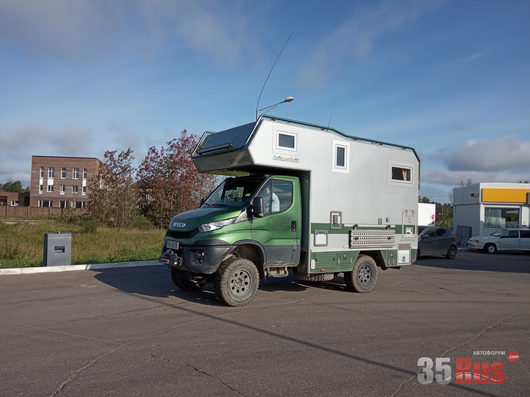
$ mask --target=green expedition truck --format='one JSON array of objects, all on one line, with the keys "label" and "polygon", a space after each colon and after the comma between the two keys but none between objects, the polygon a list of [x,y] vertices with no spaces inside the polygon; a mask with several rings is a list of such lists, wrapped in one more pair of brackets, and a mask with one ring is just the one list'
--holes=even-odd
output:
[{"label": "green expedition truck", "polygon": [[268,276],[284,277],[293,272],[298,280],[327,281],[342,273],[347,286],[355,292],[369,292],[375,287],[379,269],[399,268],[415,261],[417,249],[417,201],[419,185],[419,159],[413,148],[346,135],[335,129],[266,115],[262,115],[257,121],[216,133],[205,132],[191,156],[198,171],[229,176],[201,203],[200,208],[176,215],[171,221],[165,239],[160,261],[168,265],[173,281],[182,289],[199,288],[209,282],[213,282],[218,299],[230,306],[246,305],[256,293],[260,280]]}]

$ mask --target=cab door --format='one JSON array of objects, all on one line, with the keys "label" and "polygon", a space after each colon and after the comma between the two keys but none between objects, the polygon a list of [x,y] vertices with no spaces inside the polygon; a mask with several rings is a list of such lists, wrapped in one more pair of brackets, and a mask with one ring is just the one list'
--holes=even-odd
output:
[{"label": "cab door", "polygon": [[263,197],[263,217],[253,217],[252,223],[252,238],[264,247],[266,265],[298,265],[300,258],[301,216],[299,179],[295,177],[274,176],[270,178],[262,187],[255,197]]}]

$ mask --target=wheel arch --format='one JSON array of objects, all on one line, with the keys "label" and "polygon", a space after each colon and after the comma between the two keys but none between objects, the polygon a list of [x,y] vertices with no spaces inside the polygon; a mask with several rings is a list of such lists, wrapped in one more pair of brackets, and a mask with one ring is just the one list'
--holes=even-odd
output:
[{"label": "wheel arch", "polygon": [[242,258],[247,259],[254,263],[258,271],[260,278],[263,279],[265,278],[264,265],[266,261],[265,251],[262,245],[255,241],[251,240],[242,240],[235,243],[236,248],[232,251],[232,255]]},{"label": "wheel arch", "polygon": [[387,268],[382,254],[381,251],[375,250],[373,251],[360,251],[359,253],[359,257],[362,255],[369,256],[374,260],[377,266],[384,270],[388,269]]}]

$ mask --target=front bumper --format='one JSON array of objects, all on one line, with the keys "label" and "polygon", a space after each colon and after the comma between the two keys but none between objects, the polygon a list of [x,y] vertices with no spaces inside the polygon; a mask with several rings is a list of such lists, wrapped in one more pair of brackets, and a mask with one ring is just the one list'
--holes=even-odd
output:
[{"label": "front bumper", "polygon": [[199,274],[212,274],[216,272],[223,259],[234,250],[235,247],[228,245],[200,245],[184,246],[180,245],[179,249],[170,249],[165,246],[159,260],[161,262],[172,268]]}]

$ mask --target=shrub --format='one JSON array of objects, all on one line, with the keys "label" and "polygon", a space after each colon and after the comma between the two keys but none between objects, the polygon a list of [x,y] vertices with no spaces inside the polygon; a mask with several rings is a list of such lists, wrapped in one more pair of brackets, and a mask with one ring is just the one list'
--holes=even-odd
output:
[{"label": "shrub", "polygon": [[144,216],[140,215],[136,215],[132,217],[132,218],[129,225],[128,226],[135,229],[139,229],[141,230],[146,229],[150,229],[154,228],[154,224],[148,219]]},{"label": "shrub", "polygon": [[82,232],[85,233],[95,233],[100,225],[99,221],[95,219],[86,218],[82,220]]}]

